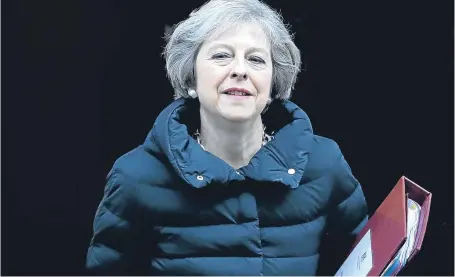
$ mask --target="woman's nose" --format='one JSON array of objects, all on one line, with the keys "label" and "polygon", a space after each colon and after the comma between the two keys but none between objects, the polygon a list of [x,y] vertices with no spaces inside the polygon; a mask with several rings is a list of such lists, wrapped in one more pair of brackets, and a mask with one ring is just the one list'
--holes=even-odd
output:
[{"label": "woman's nose", "polygon": [[233,68],[231,74],[231,78],[243,79],[247,79],[248,77],[246,69],[244,63],[244,61],[236,61],[236,63]]},{"label": "woman's nose", "polygon": [[245,79],[247,79],[247,75],[248,74],[244,73],[233,72],[231,75],[232,78]]}]

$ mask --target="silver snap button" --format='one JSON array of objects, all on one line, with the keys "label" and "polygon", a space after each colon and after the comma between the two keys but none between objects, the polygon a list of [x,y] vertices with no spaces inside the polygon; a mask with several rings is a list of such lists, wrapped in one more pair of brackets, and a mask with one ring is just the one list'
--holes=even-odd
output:
[{"label": "silver snap button", "polygon": [[235,172],[237,173],[235,174],[240,175],[240,172],[238,171]]},{"label": "silver snap button", "polygon": [[197,180],[202,181],[204,179],[203,176],[199,175],[197,176]]},{"label": "silver snap button", "polygon": [[291,175],[295,174],[295,169],[291,168],[288,170],[288,174],[292,174]]}]

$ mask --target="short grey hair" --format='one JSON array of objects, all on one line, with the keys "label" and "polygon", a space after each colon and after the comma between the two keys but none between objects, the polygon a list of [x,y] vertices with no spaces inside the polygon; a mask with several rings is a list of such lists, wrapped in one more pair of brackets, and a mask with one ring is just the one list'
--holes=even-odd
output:
[{"label": "short grey hair", "polygon": [[288,26],[284,23],[281,15],[266,4],[258,0],[211,0],[192,12],[188,18],[175,25],[172,33],[166,35],[166,43],[163,53],[165,58],[167,75],[175,91],[175,99],[182,97],[189,98],[188,89],[195,88],[196,81],[195,70],[195,62],[200,48],[204,41],[210,37],[221,33],[237,25],[244,23],[256,23],[261,26],[270,43],[273,68],[272,86],[273,92],[273,98],[284,99],[289,99],[301,67],[300,51],[293,42],[293,36],[290,32]]}]

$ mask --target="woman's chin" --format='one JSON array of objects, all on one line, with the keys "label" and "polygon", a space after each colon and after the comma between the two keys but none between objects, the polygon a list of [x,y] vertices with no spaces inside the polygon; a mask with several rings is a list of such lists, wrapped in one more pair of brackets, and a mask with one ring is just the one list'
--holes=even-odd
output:
[{"label": "woman's chin", "polygon": [[249,121],[255,117],[255,113],[252,110],[243,108],[230,108],[228,109],[223,109],[219,111],[221,116],[225,119],[229,121],[236,122],[242,122]]}]

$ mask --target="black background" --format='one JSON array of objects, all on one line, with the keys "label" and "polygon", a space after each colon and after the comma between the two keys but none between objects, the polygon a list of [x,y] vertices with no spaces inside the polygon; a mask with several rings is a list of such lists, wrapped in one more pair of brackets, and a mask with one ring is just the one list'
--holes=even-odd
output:
[{"label": "black background", "polygon": [[[2,1],[2,274],[40,275],[65,274],[82,274],[95,211],[103,192],[104,178],[116,158],[143,142],[157,115],[172,99],[173,92],[165,76],[164,62],[161,56],[165,24],[175,24],[205,1]],[[301,49],[305,70],[301,73],[292,99],[308,113],[316,133],[336,140],[364,188],[371,214],[403,174],[432,192],[433,198],[430,218],[422,251],[403,273],[413,275],[453,275],[453,152],[453,1],[397,1],[363,2],[283,1],[265,1],[281,11],[286,21],[291,24],[297,46]]]}]

